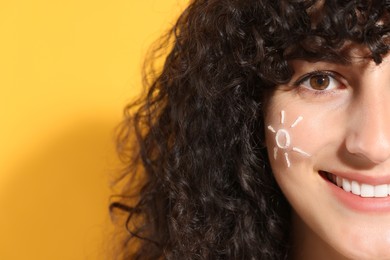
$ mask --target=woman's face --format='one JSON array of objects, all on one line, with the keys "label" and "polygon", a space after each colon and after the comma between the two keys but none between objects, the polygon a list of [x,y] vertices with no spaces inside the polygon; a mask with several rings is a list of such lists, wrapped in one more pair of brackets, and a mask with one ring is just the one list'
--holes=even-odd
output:
[{"label": "woman's face", "polygon": [[353,259],[390,259],[390,182],[390,55],[386,56],[381,64],[377,65],[371,60],[359,57],[363,50],[356,48],[351,51],[351,55],[355,55],[352,64],[344,65],[322,61],[311,62],[296,59],[290,63],[295,72],[289,83],[278,87],[272,96],[268,105],[265,119],[267,148],[272,169],[280,187],[293,208],[293,238],[296,245],[294,253],[297,259],[341,259],[345,257]]}]

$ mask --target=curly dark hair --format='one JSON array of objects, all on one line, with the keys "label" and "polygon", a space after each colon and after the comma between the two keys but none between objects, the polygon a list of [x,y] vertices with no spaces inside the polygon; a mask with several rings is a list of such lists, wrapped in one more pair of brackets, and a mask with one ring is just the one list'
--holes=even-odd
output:
[{"label": "curly dark hair", "polygon": [[389,50],[389,17],[390,1],[311,0],[193,0],[166,37],[164,43],[160,43],[149,60],[152,64],[162,49],[170,48],[163,67],[157,74],[153,69],[145,71],[145,84],[148,90],[144,98],[128,106],[125,110],[125,118],[119,130],[118,150],[127,167],[120,179],[126,182],[119,198],[111,204],[112,214],[117,214],[116,208],[126,212],[128,233],[122,241],[118,258],[123,259],[287,259],[291,248],[290,238],[290,221],[291,209],[275,180],[268,162],[264,141],[264,127],[263,120],[267,99],[277,85],[288,82],[294,72],[287,62],[292,59],[325,60],[348,63],[350,58],[345,50],[350,43],[366,47],[369,56],[378,64]]}]

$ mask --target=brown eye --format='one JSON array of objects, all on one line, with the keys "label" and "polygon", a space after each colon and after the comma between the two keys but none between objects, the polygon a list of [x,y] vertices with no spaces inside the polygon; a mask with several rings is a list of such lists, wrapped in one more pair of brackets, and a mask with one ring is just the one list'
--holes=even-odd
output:
[{"label": "brown eye", "polygon": [[330,77],[327,75],[314,75],[310,77],[309,81],[311,88],[315,89],[316,90],[324,90],[329,87],[330,81]]},{"label": "brown eye", "polygon": [[295,85],[318,93],[321,92],[326,92],[344,88],[344,85],[337,79],[342,77],[337,75],[337,73],[326,71],[314,71],[314,72],[306,74],[299,80],[295,83],[293,84]]}]

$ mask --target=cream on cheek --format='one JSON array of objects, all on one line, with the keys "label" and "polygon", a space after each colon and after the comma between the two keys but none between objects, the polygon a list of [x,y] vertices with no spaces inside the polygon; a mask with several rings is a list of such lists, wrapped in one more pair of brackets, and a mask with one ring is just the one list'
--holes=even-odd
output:
[{"label": "cream on cheek", "polygon": [[272,158],[276,161],[282,157],[285,162],[286,167],[290,168],[292,164],[290,153],[294,153],[304,157],[309,157],[312,155],[304,150],[300,145],[295,142],[294,136],[295,128],[298,128],[299,125],[304,118],[300,115],[292,120],[286,117],[287,115],[285,110],[280,110],[280,118],[279,122],[275,124],[273,123],[267,125],[267,130],[270,131],[267,139],[271,139],[274,143],[272,154],[273,154]]},{"label": "cream on cheek", "polygon": [[265,119],[266,142],[268,149],[269,158],[274,171],[277,169],[282,170],[288,170],[292,167],[298,166],[298,164],[308,170],[313,170],[314,167],[322,167],[330,161],[337,159],[338,150],[343,144],[345,132],[347,128],[346,122],[350,114],[348,107],[350,100],[350,95],[349,93],[333,97],[329,100],[314,102],[301,97],[297,98],[292,93],[286,92],[281,92],[274,95],[269,104]]}]

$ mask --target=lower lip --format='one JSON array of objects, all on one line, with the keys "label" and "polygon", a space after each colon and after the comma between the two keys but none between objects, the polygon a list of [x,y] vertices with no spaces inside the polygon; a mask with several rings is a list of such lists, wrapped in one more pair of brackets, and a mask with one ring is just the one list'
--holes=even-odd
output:
[{"label": "lower lip", "polygon": [[332,192],[340,202],[350,209],[361,212],[371,212],[375,213],[384,212],[390,212],[390,196],[381,198],[364,198],[360,196],[354,194],[350,192],[345,191],[328,180],[326,179],[328,185]]}]

